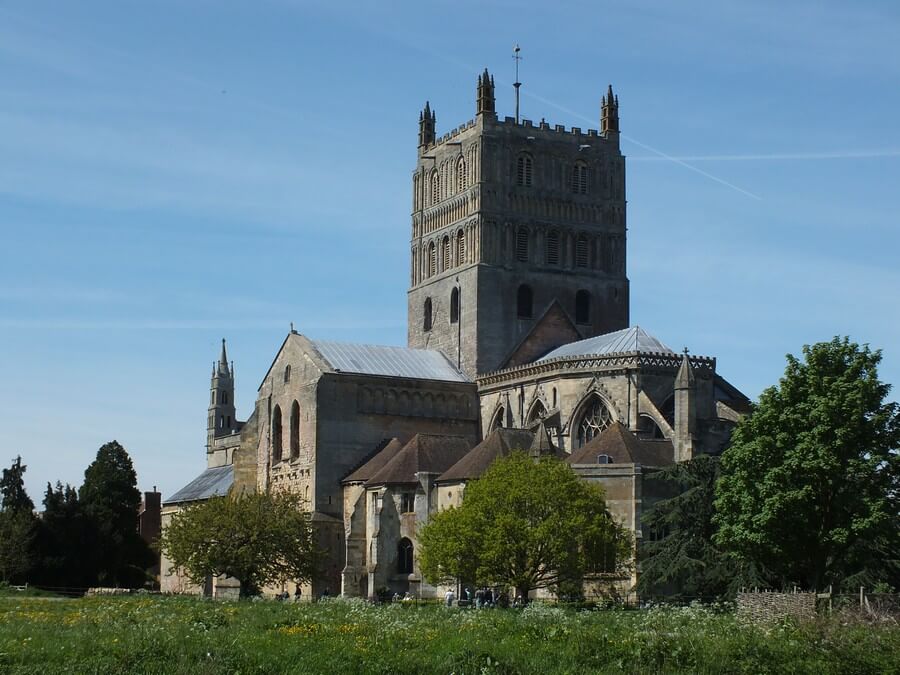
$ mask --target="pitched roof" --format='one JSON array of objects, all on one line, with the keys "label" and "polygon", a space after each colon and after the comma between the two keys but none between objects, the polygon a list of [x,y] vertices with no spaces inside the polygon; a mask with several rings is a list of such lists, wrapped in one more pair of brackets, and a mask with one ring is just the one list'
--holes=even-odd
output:
[{"label": "pitched roof", "polygon": [[563,357],[602,355],[624,352],[675,353],[670,348],[638,326],[628,328],[570,343],[553,350],[541,358],[537,362]]},{"label": "pitched roof", "polygon": [[536,456],[551,454],[561,458],[566,456],[560,449],[553,445],[545,428],[540,424],[535,430],[508,428],[498,428],[491,432],[486,438],[440,476],[436,482],[454,482],[475,479],[481,476],[496,459],[509,455],[511,451],[520,450]]},{"label": "pitched roof", "polygon": [[340,372],[459,382],[470,382],[469,378],[463,373],[441,352],[436,350],[365,344],[355,344],[318,340],[310,342],[334,371]]},{"label": "pitched roof", "polygon": [[363,463],[349,474],[342,482],[346,483],[357,482],[365,482],[374,475],[404,447],[404,444],[397,438],[383,440]]},{"label": "pitched roof", "polygon": [[207,469],[189,483],[163,502],[163,504],[172,504],[209,499],[210,497],[226,495],[233,484],[234,472],[233,464]]},{"label": "pitched roof", "polygon": [[468,441],[464,437],[444,435],[417,434],[379,470],[367,480],[366,486],[385,484],[417,484],[416,473],[423,472],[441,474],[463,457],[471,449]]},{"label": "pitched roof", "polygon": [[599,455],[609,455],[612,464],[629,463],[658,467],[674,463],[674,448],[670,440],[640,440],[620,422],[615,422],[585,445],[571,454],[566,460],[570,464],[596,464]]}]

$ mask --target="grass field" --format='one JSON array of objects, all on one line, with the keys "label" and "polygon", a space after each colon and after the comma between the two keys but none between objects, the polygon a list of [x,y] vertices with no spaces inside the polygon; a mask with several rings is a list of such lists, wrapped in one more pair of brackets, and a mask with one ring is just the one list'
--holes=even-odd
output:
[{"label": "grass field", "polygon": [[232,603],[186,598],[150,596],[79,599],[55,599],[0,596],[0,672],[23,673],[320,673],[754,673],[900,673],[900,628],[844,625],[835,620],[800,626],[787,623],[765,629],[741,625],[732,614],[692,608],[627,611],[577,611],[534,605],[525,610],[452,610],[436,606],[371,606],[362,602],[340,601],[296,605],[270,601]]}]

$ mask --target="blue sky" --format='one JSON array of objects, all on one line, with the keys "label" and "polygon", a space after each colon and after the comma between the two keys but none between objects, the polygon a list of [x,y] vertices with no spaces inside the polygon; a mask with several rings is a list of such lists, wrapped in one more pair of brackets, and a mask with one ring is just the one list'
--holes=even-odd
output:
[{"label": "blue sky", "polygon": [[239,417],[250,413],[258,384],[292,322],[311,337],[404,345],[411,171],[414,166],[418,110],[430,99],[440,134],[473,117],[476,76],[485,65],[496,75],[499,114],[513,114],[511,46],[522,44],[523,117],[585,128],[597,128],[600,96],[611,82],[620,98],[627,182],[632,319],[672,347],[718,357],[718,371],[753,398],[782,374],[785,354],[841,333],[885,350],[881,378],[900,386],[900,288],[898,216],[900,209],[900,6],[891,2],[446,2],[154,1],[60,2],[6,0],[0,3],[0,416],[4,430],[2,465],[22,453],[32,496],[38,502],[47,481],[79,482],[100,444],[115,437],[133,453],[141,487],[171,493],[203,469],[209,373],[223,335],[237,367]]}]

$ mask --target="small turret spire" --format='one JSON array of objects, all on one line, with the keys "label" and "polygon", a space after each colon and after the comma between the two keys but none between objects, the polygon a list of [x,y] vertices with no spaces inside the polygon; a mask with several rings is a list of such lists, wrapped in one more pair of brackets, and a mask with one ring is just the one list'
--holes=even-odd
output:
[{"label": "small turret spire", "polygon": [[483,74],[479,75],[477,90],[476,115],[488,114],[491,115],[495,114],[495,103],[494,84],[493,79],[490,75],[486,67]]},{"label": "small turret spire", "polygon": [[614,94],[610,83],[606,95],[602,97],[601,110],[601,134],[606,135],[608,138],[610,134],[619,134],[618,98]]},{"label": "small turret spire", "polygon": [[691,364],[688,349],[685,347],[683,354],[682,362],[676,375],[675,390],[688,389],[694,385],[695,379],[693,368]]},{"label": "small turret spire", "polygon": [[430,104],[427,100],[424,109],[420,114],[419,121],[419,138],[418,147],[423,148],[433,144],[435,141],[436,115],[434,111],[430,108]]}]

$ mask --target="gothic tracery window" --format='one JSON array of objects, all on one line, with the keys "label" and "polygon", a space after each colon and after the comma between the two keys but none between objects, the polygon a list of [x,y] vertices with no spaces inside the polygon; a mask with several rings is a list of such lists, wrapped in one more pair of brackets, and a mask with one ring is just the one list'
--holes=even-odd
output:
[{"label": "gothic tracery window", "polygon": [[431,205],[437,204],[440,200],[440,177],[439,173],[436,169],[432,174],[431,179]]},{"label": "gothic tracery window", "polygon": [[434,242],[430,242],[428,250],[428,276],[433,276],[437,273],[436,266],[436,255],[435,246]]},{"label": "gothic tracery window", "polygon": [[464,158],[460,157],[457,164],[457,179],[458,191],[464,191],[468,187],[466,162]]},{"label": "gothic tracery window", "polygon": [[280,407],[276,405],[272,414],[271,434],[272,454],[272,464],[279,463],[282,459],[283,446],[282,445],[282,415]]},{"label": "gothic tracery window", "polygon": [[450,249],[450,241],[449,236],[445,236],[442,240],[441,244],[442,266],[442,271],[446,271],[451,268]]},{"label": "gothic tracery window", "polygon": [[292,403],[290,418],[290,455],[291,459],[295,459],[299,458],[300,426],[300,410],[298,402],[296,400]]},{"label": "gothic tracery window", "polygon": [[578,447],[582,446],[598,435],[610,425],[612,421],[611,415],[606,405],[596,394],[587,405],[582,416],[577,428],[577,441]]},{"label": "gothic tracery window", "polygon": [[409,539],[404,537],[398,542],[398,562],[397,569],[399,574],[411,574],[414,568],[413,561],[413,544]]},{"label": "gothic tracery window", "polygon": [[456,238],[456,258],[457,256],[456,265],[463,265],[466,261],[465,233],[461,228],[457,233]]},{"label": "gothic tracery window", "polygon": [[528,187],[532,186],[533,161],[530,155],[522,154],[517,159],[517,164],[516,181],[518,185]]},{"label": "gothic tracery window", "polygon": [[582,161],[575,162],[572,172],[571,192],[575,194],[588,194],[588,165]]},{"label": "gothic tracery window", "polygon": [[559,246],[560,242],[559,237],[559,232],[555,230],[551,230],[546,237],[546,264],[556,265],[559,264]]}]

